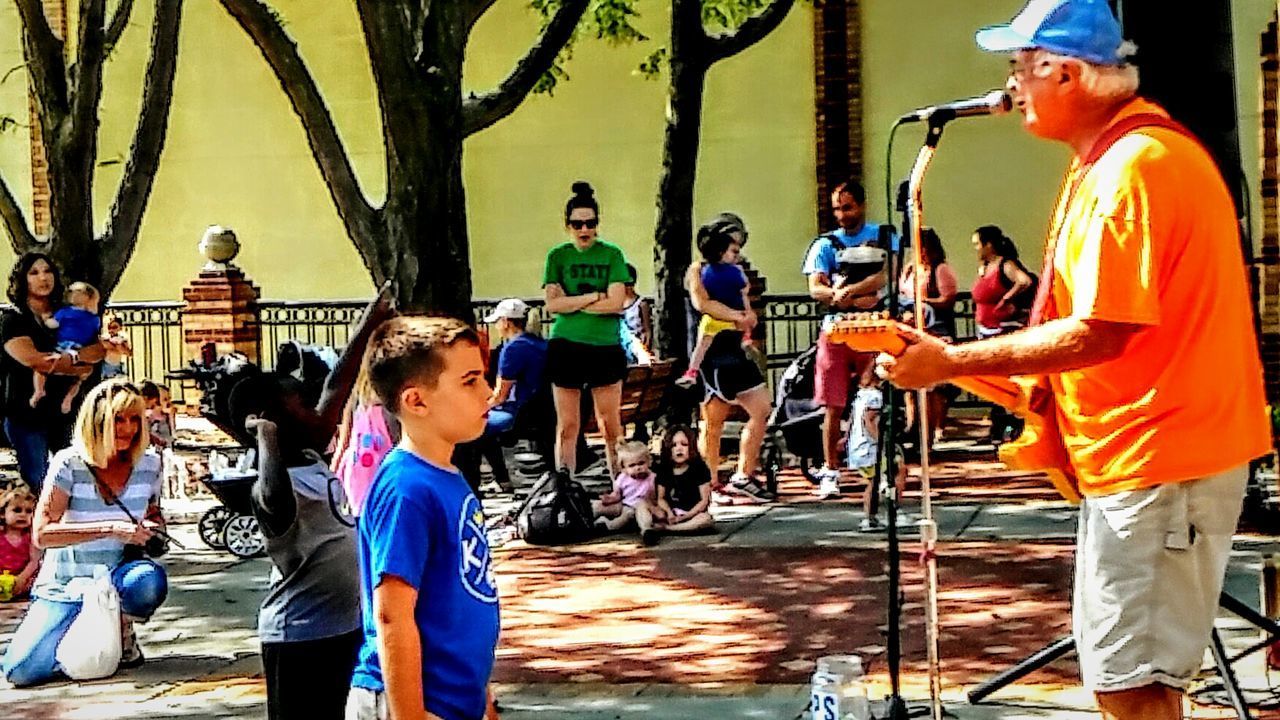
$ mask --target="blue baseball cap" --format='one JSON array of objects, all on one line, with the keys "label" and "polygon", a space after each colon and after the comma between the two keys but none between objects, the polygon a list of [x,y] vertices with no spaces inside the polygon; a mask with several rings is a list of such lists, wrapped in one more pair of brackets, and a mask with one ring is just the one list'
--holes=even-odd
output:
[{"label": "blue baseball cap", "polygon": [[1120,65],[1126,63],[1133,49],[1131,44],[1124,41],[1119,24],[1105,0],[1031,0],[1021,12],[1007,24],[986,27],[978,31],[975,38],[978,46],[987,51],[1001,53],[1037,48],[1102,65]]}]

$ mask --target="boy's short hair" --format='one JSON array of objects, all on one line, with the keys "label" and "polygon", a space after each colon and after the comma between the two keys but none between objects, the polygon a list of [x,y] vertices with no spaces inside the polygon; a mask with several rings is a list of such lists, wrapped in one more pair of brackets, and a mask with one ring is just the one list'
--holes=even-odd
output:
[{"label": "boy's short hair", "polygon": [[458,319],[421,316],[399,316],[386,321],[373,332],[365,357],[366,371],[375,393],[383,405],[394,414],[400,414],[399,395],[406,385],[416,382],[434,388],[443,367],[442,350],[461,343],[479,346],[479,338],[474,328]]},{"label": "boy's short hair", "polygon": [[152,381],[147,380],[139,383],[139,391],[143,398],[150,400],[160,400],[160,390],[158,385]]},{"label": "boy's short hair", "polygon": [[621,442],[617,445],[616,451],[620,462],[624,462],[624,459],[646,458],[650,458],[650,451],[648,446],[642,442],[633,440]]}]

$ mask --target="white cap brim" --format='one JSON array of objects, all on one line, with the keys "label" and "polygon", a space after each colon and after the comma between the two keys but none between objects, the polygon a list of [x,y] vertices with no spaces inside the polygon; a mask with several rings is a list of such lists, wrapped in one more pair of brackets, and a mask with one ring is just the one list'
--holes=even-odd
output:
[{"label": "white cap brim", "polygon": [[491,312],[484,317],[484,322],[491,323],[495,322],[503,316],[496,312]]},{"label": "white cap brim", "polygon": [[1018,32],[1008,25],[998,25],[980,29],[975,35],[975,39],[978,46],[985,51],[1001,53],[1025,49],[1035,47],[1031,38]]}]

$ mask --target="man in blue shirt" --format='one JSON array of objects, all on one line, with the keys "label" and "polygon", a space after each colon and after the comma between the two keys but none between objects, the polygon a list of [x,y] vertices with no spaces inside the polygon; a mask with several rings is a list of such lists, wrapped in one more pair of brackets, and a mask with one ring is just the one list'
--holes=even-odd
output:
[{"label": "man in blue shirt", "polygon": [[[815,382],[815,401],[826,409],[823,430],[824,465],[818,472],[820,497],[839,495],[839,454],[841,419],[849,402],[852,378],[859,376],[875,356],[869,353],[856,353],[847,346],[829,341],[828,332],[829,324],[839,313],[875,309],[880,302],[886,282],[884,270],[861,279],[848,277],[838,258],[839,252],[847,248],[877,245],[881,226],[865,221],[865,190],[857,180],[851,178],[835,187],[831,197],[832,209],[838,228],[813,240],[807,252],[802,271],[808,278],[809,295],[827,309],[818,341]],[[896,245],[896,237],[892,237],[889,244]]]},{"label": "man in blue shirt", "polygon": [[483,432],[491,398],[475,330],[458,320],[400,316],[385,323],[374,333],[366,359],[368,374],[383,405],[399,419],[403,433],[400,445],[385,458],[370,489],[357,527],[364,638],[346,709],[346,720],[414,719],[473,720],[496,716],[487,690],[500,628],[498,598],[481,506],[450,458],[456,445],[476,438]]},{"label": "man in blue shirt", "polygon": [[510,430],[515,424],[517,412],[528,403],[542,386],[547,353],[547,342],[542,338],[526,331],[529,306],[520,299],[511,298],[501,301],[484,319],[486,323],[496,323],[496,328],[503,341],[498,360],[497,384],[494,390],[491,410],[486,427],[486,435],[499,434]]}]

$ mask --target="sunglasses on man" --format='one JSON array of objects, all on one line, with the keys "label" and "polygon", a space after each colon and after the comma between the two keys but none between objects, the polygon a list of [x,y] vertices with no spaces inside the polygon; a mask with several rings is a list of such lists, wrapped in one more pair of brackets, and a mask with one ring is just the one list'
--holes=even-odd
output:
[{"label": "sunglasses on man", "polygon": [[581,220],[570,220],[568,223],[571,228],[576,230],[585,228],[590,229],[595,229],[598,225],[598,218],[591,218],[593,219]]}]

